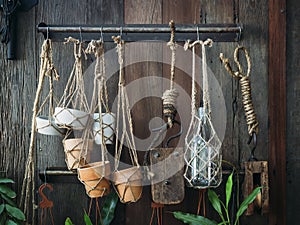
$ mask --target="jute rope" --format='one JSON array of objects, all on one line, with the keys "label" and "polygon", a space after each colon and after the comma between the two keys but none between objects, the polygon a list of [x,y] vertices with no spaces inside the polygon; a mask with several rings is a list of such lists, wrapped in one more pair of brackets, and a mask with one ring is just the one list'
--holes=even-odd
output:
[{"label": "jute rope", "polygon": [[39,104],[43,86],[45,76],[54,77],[58,79],[59,77],[58,73],[53,63],[52,58],[52,43],[50,39],[48,39],[43,42],[40,58],[41,62],[40,60],[39,80],[36,93],[33,107],[33,111],[31,127],[31,133],[29,150],[25,168],[25,172],[22,187],[20,203],[20,208],[22,208],[28,219],[30,214],[29,209],[30,206],[29,201],[31,198],[32,210],[31,214],[32,220],[32,224],[35,225],[35,210],[37,206],[35,202],[35,146],[36,124],[36,117],[39,110]]},{"label": "jute rope", "polygon": [[171,20],[169,24],[171,31],[171,35],[170,40],[167,45],[170,47],[171,53],[171,57],[170,78],[170,89],[166,90],[163,94],[162,98],[163,102],[163,113],[166,118],[167,118],[168,122],[168,126],[171,127],[173,126],[173,121],[175,118],[177,112],[176,107],[177,98],[179,94],[177,90],[174,87],[175,70],[176,56],[176,50],[177,46],[175,42],[174,43],[175,31],[175,25],[173,20]]},{"label": "jute rope", "polygon": [[[134,139],[131,112],[130,112],[128,95],[127,94],[125,84],[125,79],[123,71],[123,66],[124,62],[123,57],[123,48],[124,42],[120,36],[112,37],[117,46],[116,47],[118,55],[119,69],[119,80],[118,103],[117,108],[116,131],[116,136],[119,137],[119,132],[121,132],[121,136],[120,139],[116,138],[115,151],[115,170],[118,169],[122,151],[123,145],[125,141],[129,150],[129,152],[132,164],[138,167],[140,166],[138,160],[138,158]],[[129,132],[127,132],[127,126],[129,126]],[[120,124],[122,122],[122,129],[121,131]]]},{"label": "jute rope", "polygon": [[[228,58],[225,58],[223,53],[220,54],[220,58],[223,63],[225,68],[232,77],[239,80],[241,88],[242,98],[246,119],[246,120],[248,127],[248,133],[251,137],[255,132],[257,135],[258,131],[258,126],[259,124],[257,120],[252,101],[251,90],[250,80],[251,64],[250,57],[248,52],[245,47],[240,46],[235,49],[234,54],[234,61],[239,69],[237,71],[233,71]],[[239,61],[239,57],[238,55],[239,51],[243,51],[248,65],[247,71],[245,74],[244,72],[241,65]]]}]

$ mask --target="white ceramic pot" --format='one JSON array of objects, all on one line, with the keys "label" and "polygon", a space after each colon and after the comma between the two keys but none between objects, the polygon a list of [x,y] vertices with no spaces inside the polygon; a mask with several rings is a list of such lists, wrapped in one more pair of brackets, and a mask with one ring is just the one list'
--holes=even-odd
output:
[{"label": "white ceramic pot", "polygon": [[65,135],[66,131],[66,129],[60,128],[56,125],[53,118],[46,116],[39,116],[37,117],[36,118],[36,128],[37,132],[42,134],[49,135],[54,135],[61,136]]},{"label": "white ceramic pot", "polygon": [[53,117],[54,117],[55,121],[56,124],[61,125],[67,126],[72,128],[73,129],[77,130],[84,129],[88,123],[89,119],[91,119],[91,117],[89,113],[82,111],[74,109],[60,107],[56,107],[55,110]]},{"label": "white ceramic pot", "polygon": [[104,140],[106,144],[113,144],[113,138],[115,126],[115,118],[116,118],[114,113],[102,113],[102,123],[100,123],[99,113],[94,113],[93,118],[94,116],[93,131],[95,138],[95,143],[99,145],[102,143],[102,139],[101,130],[101,128],[104,136]]}]

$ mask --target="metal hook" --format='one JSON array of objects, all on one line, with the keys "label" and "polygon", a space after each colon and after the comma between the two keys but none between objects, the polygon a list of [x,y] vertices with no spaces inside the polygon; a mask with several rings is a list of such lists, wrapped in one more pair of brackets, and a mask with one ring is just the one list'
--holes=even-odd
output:
[{"label": "metal hook", "polygon": [[45,168],[44,173],[44,184],[47,184],[47,173],[46,172],[47,168]]},{"label": "metal hook", "polygon": [[47,28],[46,38],[48,41],[49,37],[49,25]]},{"label": "metal hook", "polygon": [[253,132],[251,136],[250,136],[248,141],[247,144],[249,145],[252,141],[253,139],[253,146],[251,150],[251,154],[249,160],[250,161],[257,161],[256,157],[255,156],[255,152],[257,145],[257,136],[255,132]]},{"label": "metal hook", "polygon": [[84,41],[83,40],[82,35],[82,27],[80,25],[79,29],[80,35],[80,42]]},{"label": "metal hook", "polygon": [[178,133],[169,137],[166,142],[165,144],[165,148],[168,148],[169,147],[169,143],[174,139],[180,136],[181,136],[181,135],[183,131],[182,127],[180,122],[176,120],[173,120],[174,125],[175,124],[178,124],[180,127],[180,129]]},{"label": "metal hook", "polygon": [[104,42],[103,37],[103,27],[102,25],[100,29],[101,41]]},{"label": "metal hook", "polygon": [[120,37],[122,40],[122,32],[123,28],[121,26],[120,28]]},{"label": "metal hook", "polygon": [[199,34],[199,27],[197,25],[197,41],[201,40],[200,39]]}]

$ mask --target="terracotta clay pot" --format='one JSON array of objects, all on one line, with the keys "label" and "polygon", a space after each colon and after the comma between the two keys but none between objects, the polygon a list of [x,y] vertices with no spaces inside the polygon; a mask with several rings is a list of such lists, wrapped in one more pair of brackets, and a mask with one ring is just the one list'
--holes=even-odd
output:
[{"label": "terracotta clay pot", "polygon": [[100,162],[91,163],[80,167],[77,169],[78,173],[78,178],[85,186],[86,192],[89,197],[93,198],[102,197],[106,195],[110,192],[110,184],[107,178],[108,178],[111,172],[110,167],[110,162],[108,161],[102,162],[104,161],[100,161]]},{"label": "terracotta clay pot", "polygon": [[53,116],[55,120],[55,123],[61,126],[66,126],[76,130],[80,130],[84,129],[87,125],[90,119],[91,119],[91,115],[89,113],[75,109],[61,107],[57,107],[56,106],[55,111]]},{"label": "terracotta clay pot", "polygon": [[[65,160],[69,170],[73,170],[77,169],[80,165],[83,165],[87,162],[85,161],[89,161],[90,154],[89,154],[93,149],[93,141],[92,139],[86,140],[85,141],[81,138],[74,138],[70,139],[67,139],[63,140],[64,149],[65,153]],[[80,159],[81,155],[80,156],[81,151],[85,148],[87,148],[87,151],[86,160],[82,159]],[[84,144],[88,146],[83,146]]]},{"label": "terracotta clay pot", "polygon": [[142,175],[141,171],[139,167],[132,167],[130,168],[114,172],[113,175],[113,180],[121,202],[126,203],[135,202],[140,199],[142,192]]}]

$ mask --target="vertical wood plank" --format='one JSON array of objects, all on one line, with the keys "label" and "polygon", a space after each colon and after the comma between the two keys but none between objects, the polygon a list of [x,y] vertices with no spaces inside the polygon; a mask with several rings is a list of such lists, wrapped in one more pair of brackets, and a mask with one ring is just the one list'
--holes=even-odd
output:
[{"label": "vertical wood plank", "polygon": [[[192,83],[190,70],[185,72],[177,68],[184,63],[185,67],[191,67],[191,57],[185,57],[180,51],[180,46],[176,52],[175,77],[174,81],[177,86],[176,88],[180,91],[180,95],[177,100],[177,120],[181,120],[183,128],[183,132],[182,137],[179,142],[177,140],[172,143],[171,147],[183,147],[184,143],[183,141],[186,134],[189,123],[190,107],[191,83]],[[193,24],[200,23],[200,1],[196,0],[187,2],[183,0],[163,0],[163,23],[168,24],[170,20],[174,20],[175,24]],[[189,188],[185,188],[185,199],[181,204],[165,206],[165,212],[170,211],[178,211],[178,210],[186,212],[195,213],[197,206],[198,192]],[[171,52],[168,47],[163,51],[164,62],[168,63],[163,66],[163,75],[165,79],[170,80],[170,72]],[[172,214],[164,213],[164,224],[178,225],[182,223],[175,219]],[[164,83],[163,91],[170,89],[169,82]],[[177,128],[175,131],[171,130],[168,132],[168,136],[177,133]],[[184,115],[179,112],[187,112]],[[182,45],[184,43],[176,43]]]},{"label": "vertical wood plank", "polygon": [[[162,59],[161,44],[143,42],[141,43],[129,43],[125,48],[125,61],[126,65],[125,72],[125,76],[128,94],[131,106],[131,110],[134,126],[134,132],[137,148],[139,151],[139,160],[142,164],[144,153],[153,138],[153,132],[150,131],[149,123],[153,118],[157,117],[161,118],[162,107],[161,100],[158,96],[161,94],[162,90],[161,76],[162,72],[162,66],[160,62]],[[148,1],[140,0],[136,1],[130,0],[124,0],[124,20],[125,24],[160,24],[162,21],[162,0],[152,0]],[[151,215],[151,196],[149,186],[144,186],[142,198],[138,202],[126,206],[126,224],[131,225],[149,224]],[[140,61],[148,58],[156,58],[157,62]],[[151,125],[160,126],[160,122]]]},{"label": "vertical wood plank", "polygon": [[287,215],[286,224],[292,225],[296,225],[300,218],[298,211],[300,207],[300,202],[295,198],[295,194],[300,188],[300,181],[296,178],[300,172],[300,165],[299,161],[300,157],[300,147],[299,143],[300,137],[300,80],[298,71],[300,71],[299,57],[300,53],[299,39],[300,29],[300,20],[294,18],[300,18],[300,1],[294,0],[288,0],[286,3],[287,10],[286,19],[286,50],[287,60],[286,69],[287,67],[286,75],[287,73],[286,79],[287,87],[286,85],[287,95],[286,102],[287,106],[286,137],[286,157],[287,161],[286,163],[287,167],[286,178],[286,209]]},{"label": "vertical wood plank", "polygon": [[286,15],[285,11],[286,7],[286,1],[269,0],[269,61],[268,65],[269,71],[269,84],[268,88],[269,100],[268,108],[269,112],[269,158],[270,166],[269,164],[270,172],[270,201],[271,209],[269,217],[269,224],[286,224]]}]

